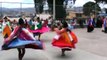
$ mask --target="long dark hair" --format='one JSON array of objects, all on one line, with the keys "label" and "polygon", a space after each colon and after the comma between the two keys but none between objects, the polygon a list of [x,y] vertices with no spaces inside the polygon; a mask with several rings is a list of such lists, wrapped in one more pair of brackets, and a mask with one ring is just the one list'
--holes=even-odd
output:
[{"label": "long dark hair", "polygon": [[20,27],[25,27],[25,29],[28,25],[26,20],[25,22],[21,17],[18,22],[18,25],[22,26]]},{"label": "long dark hair", "polygon": [[68,25],[66,21],[61,21],[62,25],[62,28],[67,28],[67,31],[71,32],[72,31],[68,29]]},{"label": "long dark hair", "polygon": [[65,21],[61,21],[62,25],[63,28],[67,28],[68,26],[67,22]]},{"label": "long dark hair", "polygon": [[18,22],[19,26],[20,25],[24,24],[24,22],[22,18],[20,18]]}]

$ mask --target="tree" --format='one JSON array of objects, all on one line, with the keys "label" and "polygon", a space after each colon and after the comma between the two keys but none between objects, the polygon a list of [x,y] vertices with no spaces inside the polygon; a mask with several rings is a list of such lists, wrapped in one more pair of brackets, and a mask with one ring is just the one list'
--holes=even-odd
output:
[{"label": "tree", "polygon": [[[98,3],[107,3],[107,0],[95,0],[97,4]],[[107,14],[107,9],[105,9],[105,10]]]},{"label": "tree", "polygon": [[107,13],[107,8],[105,8],[105,12]]},{"label": "tree", "polygon": [[43,0],[34,0],[35,9],[36,13],[42,13],[43,11]]},{"label": "tree", "polygon": [[[65,11],[65,8],[63,7],[63,3],[65,0],[55,0],[55,13],[56,15],[55,16],[56,19],[62,19],[66,17],[66,11]],[[51,12],[51,14],[54,14],[52,13],[53,12],[53,0],[47,0],[48,3],[49,5],[49,10]],[[37,3],[42,4],[43,0],[34,0],[36,10],[38,5],[37,5]],[[40,9],[39,11],[40,11],[40,13],[43,11],[43,9],[40,9],[41,8],[44,6],[42,5],[39,9]],[[77,0],[74,0],[74,2]],[[42,10],[42,11],[41,10]]]},{"label": "tree", "polygon": [[[55,0],[55,18],[58,19],[64,19],[66,16],[66,12],[63,6],[63,4],[64,0]],[[49,8],[50,8],[50,12],[53,12],[53,0],[48,0]]]},{"label": "tree", "polygon": [[49,5],[49,13],[52,14],[53,14],[53,0],[47,0],[47,1]]},{"label": "tree", "polygon": [[95,0],[97,4],[98,3],[107,3],[107,0]]},{"label": "tree", "polygon": [[91,15],[89,14],[97,14],[100,10],[101,12],[101,10],[98,4],[97,4],[93,2],[87,2],[87,3],[83,5],[83,11],[84,15],[89,16]]}]

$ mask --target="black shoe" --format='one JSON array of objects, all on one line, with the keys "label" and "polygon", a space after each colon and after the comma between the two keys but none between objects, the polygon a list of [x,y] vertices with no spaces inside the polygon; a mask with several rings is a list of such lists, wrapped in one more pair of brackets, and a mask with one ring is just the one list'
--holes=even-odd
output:
[{"label": "black shoe", "polygon": [[65,56],[65,54],[60,55],[63,56]]}]

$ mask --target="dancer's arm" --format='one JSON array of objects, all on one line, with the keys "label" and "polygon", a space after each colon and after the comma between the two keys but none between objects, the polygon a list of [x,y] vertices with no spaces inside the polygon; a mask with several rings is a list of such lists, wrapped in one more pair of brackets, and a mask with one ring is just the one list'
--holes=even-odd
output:
[{"label": "dancer's arm", "polygon": [[16,38],[20,29],[20,27],[18,25],[10,35],[7,39],[6,37],[5,43],[7,43],[13,40],[16,35]]},{"label": "dancer's arm", "polygon": [[63,27],[60,31],[58,28],[54,28],[54,29],[56,32],[56,33],[60,34],[66,31],[68,29],[64,28]]}]

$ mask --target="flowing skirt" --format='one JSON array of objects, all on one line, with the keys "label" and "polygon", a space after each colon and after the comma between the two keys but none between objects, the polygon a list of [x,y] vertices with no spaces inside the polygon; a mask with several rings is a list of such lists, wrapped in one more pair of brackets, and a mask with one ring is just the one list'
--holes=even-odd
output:
[{"label": "flowing skirt", "polygon": [[[67,48],[65,47],[70,48],[75,48],[75,44],[77,43],[77,39],[76,35],[72,32],[71,31],[69,35],[66,31],[65,33],[62,33],[59,38],[55,39],[57,38],[53,38],[53,40],[52,45],[60,48]],[[71,39],[70,37],[71,35]]]},{"label": "flowing skirt", "polygon": [[28,48],[39,49],[43,49],[43,43],[41,41],[35,40],[26,40],[18,38],[16,38],[14,39],[7,44],[6,43],[2,45],[2,50],[6,50],[16,48]]},{"label": "flowing skirt", "polygon": [[92,32],[94,29],[94,27],[92,26],[88,26],[87,28],[87,32]]}]

